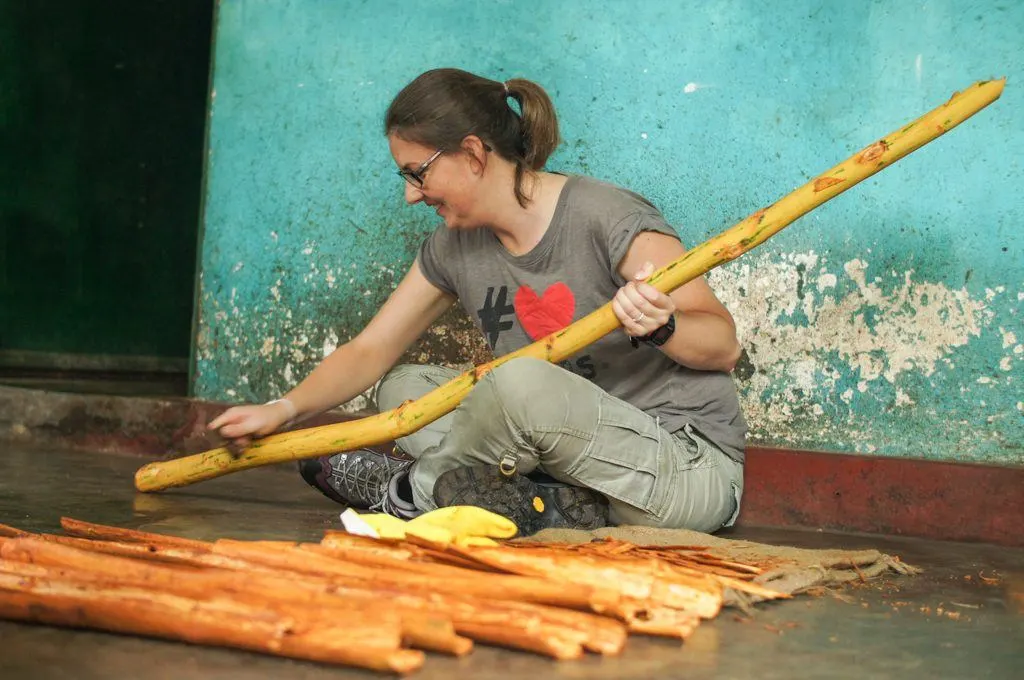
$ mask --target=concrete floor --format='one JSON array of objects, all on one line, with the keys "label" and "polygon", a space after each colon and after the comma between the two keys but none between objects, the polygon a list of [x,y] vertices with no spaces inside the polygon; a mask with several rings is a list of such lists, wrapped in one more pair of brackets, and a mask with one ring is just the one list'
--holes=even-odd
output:
[{"label": "concrete floor", "polygon": [[[832,593],[759,607],[751,619],[727,610],[682,645],[665,640],[633,637],[620,657],[556,663],[539,657],[481,646],[461,661],[432,654],[416,678],[614,678],[899,678],[1024,678],[1024,550],[874,536],[859,536],[749,528],[733,531],[732,537],[804,547],[878,548],[926,569],[922,576],[893,578],[839,589]],[[159,495],[136,495],[130,483],[139,459],[88,453],[30,449],[0,445],[0,522],[35,531],[56,531],[61,516],[206,539],[221,537],[314,540],[327,528],[338,528],[338,507],[311,490],[288,468],[258,469]],[[310,679],[379,677],[372,673],[264,657],[259,655],[128,637],[0,622],[0,678],[306,678]],[[991,585],[978,578],[981,573],[999,582]]]}]

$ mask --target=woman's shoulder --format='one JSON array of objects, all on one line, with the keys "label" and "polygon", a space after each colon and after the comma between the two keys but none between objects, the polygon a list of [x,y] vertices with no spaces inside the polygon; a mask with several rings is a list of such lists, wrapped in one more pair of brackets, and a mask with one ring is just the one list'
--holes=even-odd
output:
[{"label": "woman's shoulder", "polygon": [[659,210],[650,201],[640,194],[611,182],[584,175],[575,175],[570,177],[571,194],[570,198],[574,211],[583,211],[609,217],[624,217],[636,213],[660,214]]},{"label": "woman's shoulder", "polygon": [[571,177],[571,191],[567,207],[573,222],[596,234],[600,234],[605,238],[624,229],[632,230],[634,225],[656,224],[661,226],[665,221],[663,215],[652,203],[640,194],[610,182],[580,175]]}]

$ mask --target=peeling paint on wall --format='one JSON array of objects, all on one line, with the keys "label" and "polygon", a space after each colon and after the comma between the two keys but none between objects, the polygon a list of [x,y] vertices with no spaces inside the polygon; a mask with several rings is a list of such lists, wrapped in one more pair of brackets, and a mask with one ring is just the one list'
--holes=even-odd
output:
[{"label": "peeling paint on wall", "polygon": [[[915,271],[880,270],[859,257],[833,265],[825,256],[809,251],[776,255],[755,254],[709,274],[710,283],[734,315],[746,356],[736,374],[742,390],[743,410],[751,426],[754,441],[776,445],[885,453],[886,443],[880,440],[879,413],[891,424],[885,429],[919,431],[923,425],[941,437],[944,430],[957,443],[969,433],[982,443],[952,457],[982,461],[1000,456],[1011,443],[1022,427],[1007,419],[1024,355],[1015,351],[1016,335],[993,322],[997,314],[991,307],[1011,297],[1003,287],[973,294],[965,287],[953,288],[942,282],[920,280]],[[948,385],[966,373],[975,386],[959,385],[951,396]],[[991,346],[997,345],[1003,352],[992,354]]]},{"label": "peeling paint on wall", "polygon": [[[321,312],[335,294],[324,291],[306,296],[302,292],[316,288],[321,279],[330,289],[334,269],[324,269],[311,263],[308,268],[320,277],[314,280],[307,273],[299,277],[278,277],[251,309],[244,312],[236,305],[238,287],[232,286],[226,300],[222,301],[214,291],[206,288],[206,276],[201,277],[201,310],[215,320],[214,324],[201,323],[195,349],[197,386],[230,385],[222,394],[232,400],[258,403],[282,395],[304,378],[324,358],[357,334],[395,287],[396,272],[402,272],[403,267],[376,265],[369,281],[356,276],[358,265],[354,263],[347,268],[354,274],[338,287],[357,303],[346,307],[344,314],[333,318]],[[490,360],[493,356],[480,333],[467,316],[456,306],[442,316],[402,358],[403,362],[436,363],[463,369]],[[342,407],[351,412],[368,408],[370,389]],[[303,257],[314,258],[313,249],[302,250]],[[231,276],[238,275],[244,267],[231,267]],[[298,300],[293,310],[284,300]]]}]

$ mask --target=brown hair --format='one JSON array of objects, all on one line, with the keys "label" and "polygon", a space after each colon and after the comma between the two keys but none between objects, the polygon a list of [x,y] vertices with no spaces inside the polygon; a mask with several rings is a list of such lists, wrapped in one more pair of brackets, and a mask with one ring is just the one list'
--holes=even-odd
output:
[{"label": "brown hair", "polygon": [[[504,83],[484,78],[458,69],[445,68],[426,71],[402,89],[389,106],[385,118],[385,134],[395,134],[403,139],[449,152],[458,150],[467,135],[476,135],[498,155],[516,165],[514,192],[519,205],[525,207],[530,200],[523,192],[522,183],[525,173],[540,170],[560,142],[557,118],[552,102],[543,88],[529,80],[515,78]],[[507,97],[515,99],[521,109],[521,115],[508,104]]]}]

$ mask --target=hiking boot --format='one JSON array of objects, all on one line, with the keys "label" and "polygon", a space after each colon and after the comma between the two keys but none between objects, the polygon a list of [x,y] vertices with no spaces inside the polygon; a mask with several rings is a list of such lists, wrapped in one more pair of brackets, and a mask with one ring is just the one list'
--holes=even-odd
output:
[{"label": "hiking boot", "polygon": [[545,528],[569,528],[589,530],[608,525],[608,503],[602,495],[592,490],[560,483],[540,484],[526,476],[516,473],[508,476],[501,472],[498,465],[476,465],[457,468],[444,473],[436,481],[433,492],[434,500],[438,507],[461,505],[477,506],[508,518],[514,522],[522,536],[531,535]]},{"label": "hiking boot", "polygon": [[[299,461],[299,471],[304,480],[332,500],[358,510],[377,510],[382,508],[388,498],[390,485],[397,475],[406,472],[412,461],[370,449],[361,449],[318,458]],[[402,500],[396,497],[396,501],[402,501],[397,507],[405,507]]]},{"label": "hiking boot", "polygon": [[424,513],[414,505],[412,491],[409,480],[409,466],[407,465],[393,475],[389,481],[386,493],[380,505],[374,508],[400,519],[407,520],[412,519]]}]

